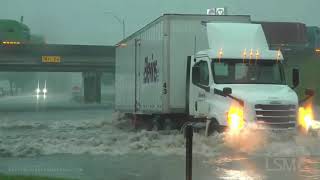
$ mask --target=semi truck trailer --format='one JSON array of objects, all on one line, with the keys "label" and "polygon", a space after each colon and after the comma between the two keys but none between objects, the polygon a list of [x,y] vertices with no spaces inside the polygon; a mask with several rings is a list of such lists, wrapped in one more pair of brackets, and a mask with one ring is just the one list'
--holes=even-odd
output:
[{"label": "semi truck trailer", "polygon": [[[286,81],[283,64],[284,60],[281,52],[276,50],[270,50],[263,30],[260,24],[251,23],[250,16],[217,16],[165,14],[118,44],[116,49],[115,98],[115,109],[132,117],[135,126],[143,121],[149,123],[151,129],[168,129],[176,127],[182,127],[185,123],[192,122],[198,127],[205,127],[207,133],[212,130],[241,129],[253,125],[257,128],[285,129],[296,128],[298,117],[299,101],[297,95],[293,89],[299,84],[299,69],[292,69],[293,86],[289,87]],[[312,91],[308,90],[306,100],[313,95]]]}]

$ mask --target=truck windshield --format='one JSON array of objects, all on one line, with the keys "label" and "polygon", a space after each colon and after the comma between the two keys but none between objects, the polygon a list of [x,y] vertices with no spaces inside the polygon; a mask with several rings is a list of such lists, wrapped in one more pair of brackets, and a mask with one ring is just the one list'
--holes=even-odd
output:
[{"label": "truck windshield", "polygon": [[215,83],[220,84],[285,84],[285,82],[282,65],[281,64],[271,60],[260,60],[253,62],[249,63],[245,63],[241,60],[235,60],[230,59],[226,60],[221,60],[219,63],[217,60],[213,60],[211,64],[213,74]]}]

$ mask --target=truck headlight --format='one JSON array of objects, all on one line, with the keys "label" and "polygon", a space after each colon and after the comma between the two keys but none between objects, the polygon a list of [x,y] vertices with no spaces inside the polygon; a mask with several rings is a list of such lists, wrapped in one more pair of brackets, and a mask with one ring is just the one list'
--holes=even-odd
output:
[{"label": "truck headlight", "polygon": [[45,94],[47,93],[47,89],[45,87],[43,90],[44,95]]},{"label": "truck headlight", "polygon": [[38,88],[36,90],[37,95],[38,94],[42,91]]},{"label": "truck headlight", "polygon": [[241,107],[234,106],[232,105],[229,110],[227,117],[228,125],[228,129],[229,127],[230,131],[235,132],[239,131],[244,127],[244,123],[243,108]]},{"label": "truck headlight", "polygon": [[314,117],[313,110],[311,105],[309,105],[305,107],[301,107],[300,106],[299,111],[298,125],[304,129],[307,133],[309,129],[313,127]]}]

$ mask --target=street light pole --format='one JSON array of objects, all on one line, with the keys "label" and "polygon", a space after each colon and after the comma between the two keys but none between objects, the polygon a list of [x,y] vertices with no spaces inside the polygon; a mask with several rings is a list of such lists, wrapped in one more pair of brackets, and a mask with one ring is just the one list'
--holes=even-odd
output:
[{"label": "street light pole", "polygon": [[113,16],[113,18],[115,18],[122,26],[122,34],[124,40],[126,35],[125,32],[125,22],[124,18],[122,19],[118,16],[111,12],[105,12],[105,14],[109,14]]},{"label": "street light pole", "polygon": [[125,39],[125,35],[126,37],[125,32],[125,20],[123,18],[122,22],[122,26],[123,34],[123,39]]}]

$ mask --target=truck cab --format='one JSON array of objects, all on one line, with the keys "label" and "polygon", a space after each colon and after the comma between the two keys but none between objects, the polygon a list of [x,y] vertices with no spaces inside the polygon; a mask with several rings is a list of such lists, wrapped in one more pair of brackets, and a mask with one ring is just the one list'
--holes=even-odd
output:
[{"label": "truck cab", "polygon": [[[152,129],[183,129],[185,125],[191,123],[200,130],[205,127],[207,134],[212,126],[239,129],[252,124],[261,128],[270,127],[277,129],[295,128],[298,120],[298,125],[308,125],[313,116],[310,116],[311,108],[306,108],[299,113],[301,104],[305,99],[299,101],[294,89],[299,83],[299,73],[298,69],[293,69],[293,85],[289,87],[286,80],[283,65],[285,61],[280,50],[272,50],[267,42],[265,33],[261,24],[252,23],[250,16],[220,16],[167,14],[162,16],[118,44],[116,51],[115,90],[115,110],[125,114],[132,119],[133,124],[135,128],[140,124],[145,124]],[[307,98],[312,97],[313,91],[308,91]],[[300,123],[300,113],[302,121]]]},{"label": "truck cab", "polygon": [[[199,52],[190,58],[189,99],[189,114],[195,118],[202,118],[211,119],[220,126],[226,126],[230,128],[240,129],[251,124],[258,128],[270,127],[274,129],[282,129],[295,128],[297,120],[298,104],[298,97],[293,88],[288,86],[286,80],[283,65],[284,60],[280,51],[269,50],[263,31],[260,25],[254,24],[220,23],[207,24],[210,49]],[[295,69],[294,74],[294,86],[298,85],[299,72]],[[238,33],[231,33],[237,28]]]}]

